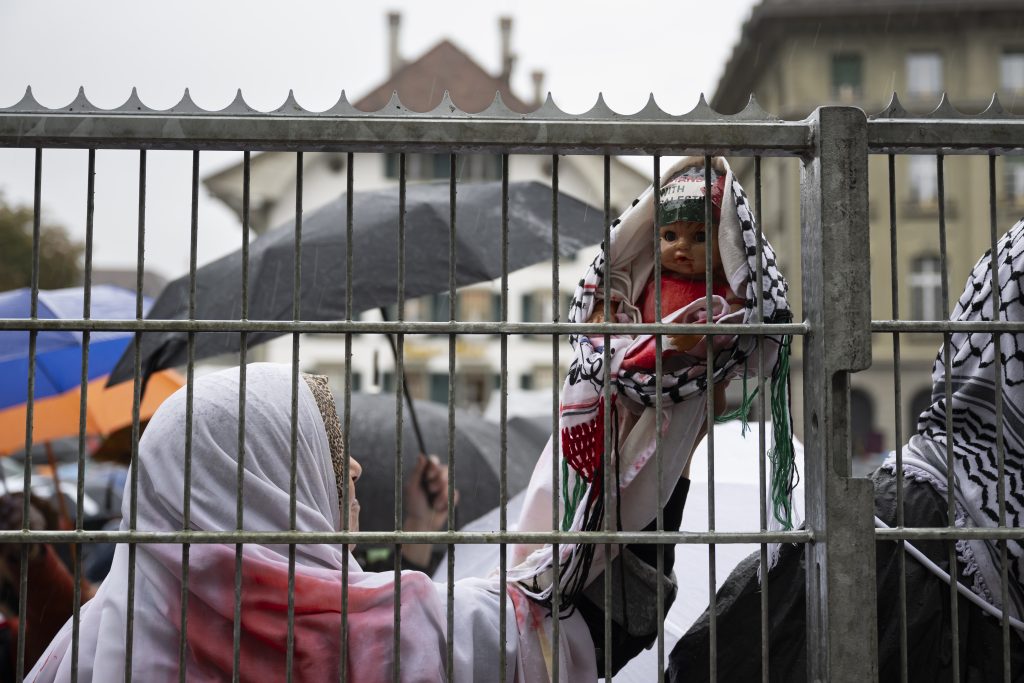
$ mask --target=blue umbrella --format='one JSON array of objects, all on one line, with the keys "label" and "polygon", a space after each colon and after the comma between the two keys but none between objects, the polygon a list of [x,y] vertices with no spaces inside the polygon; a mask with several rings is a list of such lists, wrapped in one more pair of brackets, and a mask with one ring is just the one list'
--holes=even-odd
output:
[{"label": "blue umbrella", "polygon": [[[82,331],[45,331],[38,334],[36,348],[35,379],[35,399],[54,396],[79,387],[81,379]],[[0,331],[0,375],[4,380],[0,385],[0,410],[27,402],[29,358],[29,333],[25,331]],[[88,380],[108,375],[131,341],[132,332],[94,332],[90,334]],[[91,317],[97,319],[135,319],[136,292],[109,285],[92,286]],[[78,287],[55,290],[41,290],[38,294],[38,319],[78,319],[83,317],[84,288]],[[0,318],[30,318],[31,291],[27,288],[0,293]],[[148,310],[151,300],[145,298],[143,309]]]}]

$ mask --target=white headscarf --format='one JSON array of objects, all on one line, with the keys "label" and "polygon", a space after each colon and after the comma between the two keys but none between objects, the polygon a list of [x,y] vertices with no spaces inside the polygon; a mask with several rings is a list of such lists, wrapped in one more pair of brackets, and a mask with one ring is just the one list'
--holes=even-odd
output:
[{"label": "white headscarf", "polygon": [[[247,368],[244,480],[244,530],[277,531],[289,529],[292,371],[286,366],[254,363]],[[239,374],[236,368],[198,378],[194,389],[190,528],[209,532],[236,528],[236,498]],[[340,659],[342,565],[346,550],[339,545],[299,544],[296,549],[293,676],[295,681],[337,679]],[[181,607],[182,545],[140,544],[136,546],[135,612],[132,669],[136,681],[177,681]],[[193,544],[190,549],[186,665],[189,680],[224,680],[232,675],[235,551],[230,545]],[[284,678],[288,603],[288,549],[285,545],[244,545],[241,640],[241,680],[279,680]],[[139,446],[138,530],[144,531],[180,531],[183,511],[186,394],[184,388],[168,399],[154,415]],[[390,681],[393,662],[393,573],[365,573],[349,554],[348,675],[351,681]],[[299,531],[328,532],[340,529],[342,518],[324,423],[306,382],[298,382],[296,524]],[[81,613],[79,680],[111,681],[124,679],[128,580],[128,546],[117,546],[111,572]],[[445,588],[417,572],[401,573],[401,681],[445,681],[446,622]],[[469,580],[455,585],[454,670],[459,681],[493,678],[498,657],[500,588],[496,581]],[[544,619],[527,600],[516,598],[514,588],[507,615],[508,680],[527,680],[528,671],[547,666],[538,640],[546,631]],[[595,679],[593,646],[582,623],[567,628],[562,622],[562,675]],[[71,624],[69,620],[28,676],[29,681],[63,681],[71,679]],[[127,529],[130,498],[125,492],[122,529]]]}]

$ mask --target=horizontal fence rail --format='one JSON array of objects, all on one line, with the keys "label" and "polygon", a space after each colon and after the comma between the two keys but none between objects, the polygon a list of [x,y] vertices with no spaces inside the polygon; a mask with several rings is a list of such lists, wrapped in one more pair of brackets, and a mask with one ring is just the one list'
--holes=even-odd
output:
[{"label": "horizontal fence rail", "polygon": [[104,110],[91,105],[83,93],[66,108],[49,109],[37,103],[29,90],[21,102],[0,111],[0,146],[180,149],[228,149],[329,151],[426,151],[459,152],[494,150],[509,153],[696,154],[756,153],[764,155],[800,155],[810,148],[810,128],[806,122],[783,121],[766,114],[753,99],[743,112],[725,117],[702,102],[690,113],[676,117],[662,111],[653,100],[633,116],[614,113],[600,100],[593,110],[577,116],[561,111],[550,101],[535,112],[523,115],[511,111],[498,100],[489,109],[474,115],[459,111],[447,98],[432,113],[409,112],[396,97],[379,112],[359,112],[343,98],[333,108],[317,113],[306,111],[291,98],[277,111],[264,113],[250,109],[239,96],[231,106],[215,113],[200,109],[187,94],[179,104],[166,111],[149,110],[134,96],[118,110]]},{"label": "horizontal fence rail", "polygon": [[333,544],[366,543],[496,544],[505,543],[607,543],[654,544],[677,543],[704,544],[712,543],[737,544],[768,542],[773,543],[799,543],[813,540],[813,532],[804,530],[768,532],[667,532],[663,531],[629,532],[419,532],[410,531],[390,532],[337,532],[333,533],[232,531],[218,532],[70,531],[0,531],[0,542],[50,542],[54,543],[87,542],[194,543],[329,543]]},{"label": "horizontal fence rail", "polygon": [[809,331],[805,323],[771,324],[623,323],[508,323],[480,322],[397,322],[351,321],[308,321],[248,320],[242,321],[220,320],[145,320],[0,319],[0,330],[21,331],[132,331],[251,332],[256,331],[310,333],[365,333],[394,334],[399,333],[432,335],[453,334],[477,334],[566,335],[580,332],[594,334],[651,334],[716,333],[759,336],[771,333],[802,335]]},{"label": "horizontal fence rail", "polygon": [[[600,98],[591,110],[577,115],[562,112],[550,99],[529,115],[510,111],[499,98],[483,113],[463,113],[447,97],[432,112],[410,112],[396,96],[379,112],[358,111],[342,96],[336,105],[319,113],[303,109],[291,95],[277,111],[257,112],[240,95],[222,111],[203,111],[188,95],[168,110],[151,110],[133,93],[121,107],[109,110],[93,106],[83,92],[65,107],[44,108],[29,91],[20,102],[0,110],[0,147],[36,149],[32,313],[29,318],[1,318],[0,332],[26,332],[32,359],[40,332],[81,331],[86,349],[91,332],[133,332],[134,342],[132,461],[137,462],[142,394],[140,346],[146,332],[181,332],[188,337],[184,520],[179,531],[138,530],[138,473],[132,467],[126,530],[83,530],[87,350],[83,352],[76,529],[60,531],[0,530],[0,544],[21,544],[20,608],[28,604],[28,546],[36,542],[75,545],[74,680],[77,680],[81,599],[79,549],[96,543],[125,543],[129,553],[129,605],[135,605],[136,553],[145,543],[182,545],[181,631],[188,631],[189,556],[209,544],[235,546],[233,676],[239,680],[244,544],[288,545],[287,672],[291,681],[295,636],[296,545],[378,544],[393,548],[394,578],[400,577],[402,545],[429,544],[448,547],[446,633],[454,632],[455,544],[500,546],[499,586],[508,588],[507,544],[595,545],[607,553],[621,544],[708,546],[709,676],[716,679],[718,658],[729,635],[717,626],[716,546],[759,544],[759,571],[768,573],[770,544],[803,544],[806,561],[808,679],[853,683],[878,677],[874,548],[913,541],[944,541],[955,567],[954,540],[999,541],[1005,543],[1024,538],[1024,530],[1006,525],[1005,502],[1000,498],[1001,523],[996,528],[917,527],[903,523],[903,483],[898,484],[897,525],[885,529],[869,525],[873,494],[867,481],[851,475],[851,378],[871,365],[873,335],[893,336],[897,459],[902,457],[900,337],[917,334],[941,334],[946,348],[954,332],[1021,334],[1024,321],[905,320],[899,314],[893,163],[897,155],[937,155],[943,302],[960,284],[948,280],[942,156],[1024,154],[1024,117],[1007,113],[997,100],[978,116],[958,113],[945,98],[930,115],[909,114],[895,97],[884,111],[869,117],[854,107],[824,107],[800,121],[783,121],[763,111],[754,99],[738,114],[720,115],[702,99],[686,115],[667,114],[652,100],[637,114],[616,114]],[[559,458],[552,458],[552,531],[508,531],[508,340],[529,335],[551,337],[551,429],[557,436],[565,336],[582,333],[605,339],[604,367],[608,368],[611,335],[656,336],[655,465],[659,482],[663,477],[662,335],[724,334],[757,337],[758,368],[764,365],[764,337],[793,334],[803,378],[806,524],[791,531],[771,530],[765,508],[768,401],[765,371],[757,370],[757,433],[761,514],[750,532],[716,530],[714,429],[708,437],[708,531],[666,531],[660,510],[652,531],[613,531],[612,412],[604,414],[603,530],[566,533],[559,517]],[[804,319],[782,324],[570,323],[559,293],[579,275],[559,265],[559,203],[552,202],[550,225],[552,244],[550,322],[509,321],[508,214],[509,154],[547,154],[554,197],[558,196],[561,155],[603,155],[604,241],[611,238],[611,155],[637,154],[653,156],[652,182],[660,182],[661,155],[700,155],[709,171],[714,154],[754,158],[753,209],[757,215],[757,279],[762,280],[762,157],[792,157],[800,166],[799,254],[786,255],[800,265],[803,290],[788,294]],[[245,531],[245,509],[239,492],[234,529],[190,531],[195,336],[212,333],[240,335],[238,492],[244,479],[247,339],[258,333],[291,334],[291,441],[288,527],[271,531]],[[342,425],[346,453],[350,449],[353,335],[385,335],[394,353],[394,531],[351,531],[346,516],[341,530],[329,533],[298,531],[297,475],[300,339],[303,334],[331,335],[345,346]],[[408,397],[408,335],[436,335],[447,341],[448,495],[447,529],[456,529],[460,464],[456,462],[456,343],[461,335],[491,335],[500,350],[500,531],[404,531],[401,462],[405,423],[417,420]],[[85,306],[81,318],[39,319],[37,310],[43,150],[88,149],[89,160]],[[139,187],[137,305],[134,319],[93,319],[88,302],[92,273],[95,153],[104,150],[139,150]],[[148,150],[192,151],[188,314],[185,320],[143,318]],[[201,149],[243,152],[241,313],[237,319],[197,320],[196,286]],[[456,295],[458,155],[476,151],[501,154],[502,212],[500,311],[491,322],[459,321]],[[295,155],[294,255],[291,306],[284,320],[249,320],[250,154],[281,150]],[[395,154],[399,271],[395,286],[397,319],[378,322],[352,318],[354,152]],[[345,152],[346,295],[345,320],[309,320],[301,307],[304,152]],[[450,194],[447,322],[406,321],[406,225],[408,154],[421,152],[444,153]],[[879,319],[863,276],[870,278],[867,167],[870,155],[889,155],[893,299],[891,319]],[[762,681],[769,677],[769,583],[760,588]],[[35,372],[31,370],[23,490],[31,490],[34,445],[32,431]],[[672,643],[665,640],[664,585],[658,584],[658,681]],[[603,671],[612,668],[611,610],[604,610],[604,643],[595,643]],[[141,655],[133,642],[134,612],[129,607],[125,661],[128,681]],[[902,676],[907,679],[906,584],[900,576]],[[394,649],[400,653],[402,594],[397,580],[394,598]],[[552,620],[552,677],[558,680],[560,619]],[[348,620],[339,624],[341,680],[346,680]],[[958,646],[956,582],[951,587],[954,660]],[[348,554],[342,569],[342,614],[348,615]],[[613,603],[612,572],[603,573],[604,605]],[[184,681],[187,654],[184,634],[177,653]],[[24,673],[24,634],[19,635],[18,681]],[[451,638],[444,656],[449,678],[455,665]],[[500,641],[506,644],[506,604],[501,602]],[[561,612],[561,590],[554,590],[549,609]],[[403,663],[397,657],[390,677],[400,681]],[[505,680],[506,651],[500,649],[500,680]],[[709,400],[705,424],[715,421],[715,406]],[[716,382],[709,372],[704,389],[713,396]],[[605,381],[602,394],[610,404],[611,381]],[[1003,621],[1004,653],[1008,653],[1008,625]],[[338,502],[348,510],[348,489]],[[561,564],[552,567],[556,587]],[[710,191],[705,219],[711,221]]]}]

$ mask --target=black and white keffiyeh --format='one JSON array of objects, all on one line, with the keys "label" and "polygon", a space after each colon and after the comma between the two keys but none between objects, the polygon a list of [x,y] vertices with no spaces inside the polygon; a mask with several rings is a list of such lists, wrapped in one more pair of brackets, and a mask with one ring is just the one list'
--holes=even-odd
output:
[{"label": "black and white keffiyeh", "polygon": [[[1007,527],[1020,527],[1024,513],[1024,333],[993,334],[987,331],[953,333],[950,337],[949,352],[951,403],[947,405],[945,348],[940,350],[933,367],[932,403],[919,417],[918,432],[906,446],[903,456],[905,476],[927,482],[945,495],[948,481],[947,446],[952,448],[953,464],[952,478],[956,509],[956,527],[994,527],[999,525],[999,486],[1004,487]],[[1019,221],[999,240],[996,253],[999,308],[995,314],[991,252],[987,252],[977,263],[949,320],[956,321],[1024,321],[1024,293],[1020,284],[1024,274],[1024,220]],[[988,602],[1020,619],[1024,605],[1024,547],[1019,540],[1007,541],[1010,605],[1002,605],[1000,586],[1000,549],[997,541],[961,540],[956,543],[958,558],[973,581],[972,590]],[[1004,469],[1002,480],[998,474],[996,391],[1001,392]],[[894,454],[886,462],[885,467],[895,470]],[[947,428],[947,414],[952,428]]]},{"label": "black and white keffiyeh", "polygon": [[[653,407],[657,405],[657,377],[650,371],[624,368],[623,361],[630,351],[644,344],[651,335],[612,335],[609,342],[611,405],[604,406],[604,335],[571,334],[572,358],[561,396],[559,432],[551,457],[561,458],[561,526],[564,531],[599,530],[603,517],[604,414],[611,410],[613,452],[606,459],[614,468],[616,514],[631,516],[640,529],[656,515],[657,488],[646,466],[654,459],[656,435]],[[724,298],[713,294],[709,316],[706,297],[664,315],[662,322],[788,323],[792,315],[786,297],[788,286],[778,268],[773,248],[762,236],[760,294],[757,279],[758,232],[745,192],[724,159],[714,158],[713,170],[725,176],[719,225],[711,240],[720,255],[730,289],[744,304],[733,312]],[[678,478],[703,423],[708,386],[707,343],[714,344],[712,378],[717,382],[757,374],[757,338],[752,335],[711,335],[664,365],[661,379],[665,478]],[[600,251],[579,283],[569,309],[569,321],[584,324],[603,301],[606,275],[617,322],[641,323],[640,298],[654,271],[655,189],[652,185],[612,225],[610,244]],[[772,455],[789,454],[773,471],[773,508],[769,515],[774,528],[788,528],[791,523],[791,493],[795,482],[787,392],[788,372],[785,368],[789,341],[784,335],[765,335],[764,356],[783,415],[774,424]],[[588,579],[593,544],[561,547],[563,592],[569,597]],[[535,579],[552,566],[550,555],[536,557],[509,577],[529,580],[527,593],[542,601],[550,594],[550,584]],[[682,158],[662,175],[661,184],[689,167],[698,167],[703,174],[704,157]],[[532,519],[539,528],[546,513],[536,513]]]}]

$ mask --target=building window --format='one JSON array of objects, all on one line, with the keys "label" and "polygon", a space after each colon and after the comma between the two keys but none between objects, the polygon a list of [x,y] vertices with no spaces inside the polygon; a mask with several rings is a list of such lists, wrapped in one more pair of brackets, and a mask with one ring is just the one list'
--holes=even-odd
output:
[{"label": "building window", "polygon": [[525,372],[521,378],[521,385],[523,389],[536,390],[550,390],[553,382],[560,386],[568,371],[568,366],[560,364],[557,375],[557,379],[552,376],[552,366],[548,365],[537,365],[533,367],[530,380],[526,380],[527,375]]},{"label": "building window", "polygon": [[[476,181],[499,180],[501,176],[501,157],[493,154],[465,154],[459,156],[457,160],[458,181]],[[447,167],[444,175],[447,177]]]},{"label": "building window", "polygon": [[1005,194],[1007,201],[1016,206],[1024,206],[1024,157],[1004,157],[1005,163],[1004,169],[1005,187]]},{"label": "building window", "polygon": [[457,293],[458,320],[462,322],[492,322],[500,319],[501,303],[501,295],[487,290],[471,289]]},{"label": "building window", "polygon": [[939,257],[932,255],[926,255],[914,259],[909,280],[911,295],[911,313],[914,320],[938,320],[946,318],[942,297],[942,288],[941,263]]},{"label": "building window", "polygon": [[449,375],[446,373],[431,373],[430,377],[429,396],[430,400],[434,402],[447,404],[448,400],[449,386]]},{"label": "building window", "polygon": [[411,321],[423,322],[440,321],[448,321],[447,294],[443,298],[443,308],[442,305],[442,297],[439,295],[430,295],[414,299],[405,301],[405,319]]},{"label": "building window", "polygon": [[937,207],[938,189],[937,163],[936,159],[930,156],[910,156],[909,161],[909,175],[910,197],[912,203],[920,207]]},{"label": "building window", "polygon": [[866,464],[875,466],[879,465],[878,456],[884,451],[884,436],[876,425],[875,410],[875,404],[869,393],[859,388],[851,388],[850,395],[851,427],[851,449],[855,458],[868,459]]},{"label": "building window", "polygon": [[[501,179],[501,156],[490,154],[464,154],[458,156],[456,161],[457,181],[483,181]],[[427,154],[411,153],[406,155],[406,179],[412,181],[425,181],[449,178],[450,162],[450,154]],[[385,155],[385,177],[398,180],[400,168],[399,153],[389,153]]]},{"label": "building window", "polygon": [[[521,300],[522,313],[521,318],[522,322],[553,322],[552,300],[550,290],[540,290],[534,292],[523,294]],[[562,291],[559,300],[559,320],[567,321],[572,295]]]},{"label": "building window", "polygon": [[490,373],[478,372],[462,372],[456,375],[455,384],[456,406],[461,407],[474,407],[481,411],[485,409],[492,392],[493,380]]},{"label": "building window", "polygon": [[1001,58],[1000,69],[1000,87],[1003,92],[1013,94],[1024,93],[1024,49],[1005,50]]},{"label": "building window", "polygon": [[942,92],[943,86],[942,60],[940,54],[936,52],[918,52],[907,55],[907,94],[916,97],[923,97],[936,96]]},{"label": "building window", "polygon": [[850,102],[860,98],[862,94],[863,77],[861,56],[857,54],[846,53],[833,55],[832,62],[832,91],[833,97],[841,102]]}]

